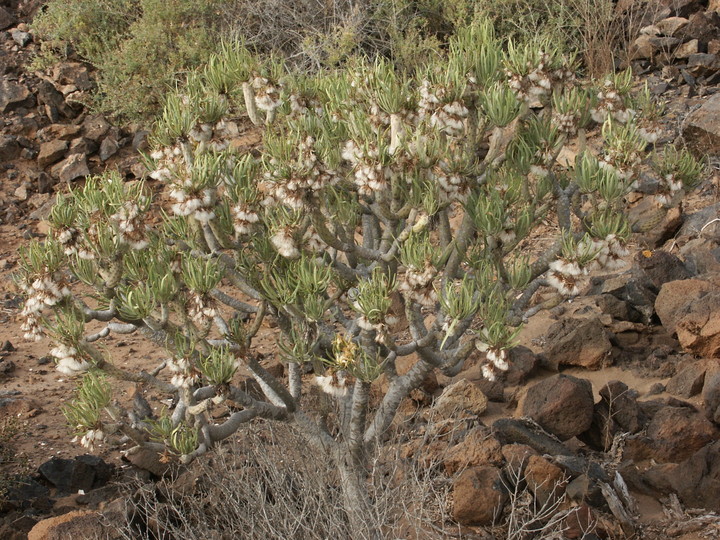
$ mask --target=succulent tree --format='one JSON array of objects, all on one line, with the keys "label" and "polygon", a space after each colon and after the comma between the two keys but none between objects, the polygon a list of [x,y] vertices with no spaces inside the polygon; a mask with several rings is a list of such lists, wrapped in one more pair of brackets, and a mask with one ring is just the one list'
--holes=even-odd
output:
[{"label": "succulent tree", "polygon": [[[455,376],[473,351],[480,351],[486,378],[502,376],[532,297],[540,286],[551,286],[566,298],[578,294],[590,269],[613,269],[624,254],[631,229],[623,200],[636,181],[640,167],[653,167],[660,179],[657,206],[673,204],[700,179],[701,166],[684,151],[672,148],[647,154],[656,139],[651,99],[630,95],[630,73],[617,74],[595,86],[584,85],[574,78],[573,66],[548,43],[517,45],[499,41],[483,20],[457,32],[443,58],[429,58],[424,69],[409,77],[384,60],[361,59],[339,70],[310,75],[289,72],[276,59],[260,60],[239,46],[230,46],[169,97],[154,132],[154,150],[148,158],[152,178],[164,184],[163,196],[154,198],[142,182],[124,183],[113,173],[93,178],[59,198],[50,217],[52,232],[43,243],[32,243],[23,251],[20,283],[27,295],[24,311],[27,337],[52,336],[58,371],[83,377],[78,395],[64,410],[83,445],[120,438],[176,455],[186,463],[236,432],[245,422],[258,418],[290,423],[337,464],[351,526],[360,533],[369,501],[362,479],[370,450],[383,440],[402,400],[434,370]],[[111,334],[141,333],[167,351],[166,358],[138,374],[117,367],[98,343]],[[107,376],[142,382],[174,397],[172,410],[157,418],[144,418],[111,398]],[[276,378],[265,369],[252,342],[266,319],[272,319],[287,378]],[[523,251],[529,237],[545,219],[557,221],[556,240],[534,257]],[[264,135],[258,152],[237,151],[238,125],[246,115]],[[334,415],[305,397],[307,384],[316,384],[336,406]],[[257,382],[265,397],[253,396],[237,384],[240,369]],[[559,162],[558,155],[571,143],[578,153],[574,163]],[[381,398],[371,401],[371,385],[381,376],[386,382]],[[402,357],[412,357],[409,370],[400,375],[395,363]],[[597,128],[603,143],[589,145],[585,132]],[[233,409],[219,421],[212,411],[230,404]]]}]

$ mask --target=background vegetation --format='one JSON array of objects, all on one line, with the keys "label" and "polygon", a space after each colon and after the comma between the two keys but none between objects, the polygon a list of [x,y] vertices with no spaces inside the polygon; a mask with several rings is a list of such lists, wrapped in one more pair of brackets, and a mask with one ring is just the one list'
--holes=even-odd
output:
[{"label": "background vegetation", "polygon": [[458,27],[478,16],[489,16],[494,20],[499,35],[521,40],[530,37],[546,36],[566,53],[582,51],[581,58],[589,74],[600,77],[612,70],[615,57],[634,25],[634,17],[616,17],[612,0],[477,0],[366,0],[359,2],[344,0],[140,0],[50,0],[34,22],[34,28],[43,40],[43,51],[34,66],[42,69],[73,53],[97,68],[98,86],[91,105],[100,112],[129,119],[150,119],[154,117],[167,90],[182,82],[189,71],[202,64],[228,40],[239,40],[258,53],[279,53],[295,66],[313,70],[337,66],[359,53],[389,58],[401,69],[413,71],[421,60],[441,50]]}]

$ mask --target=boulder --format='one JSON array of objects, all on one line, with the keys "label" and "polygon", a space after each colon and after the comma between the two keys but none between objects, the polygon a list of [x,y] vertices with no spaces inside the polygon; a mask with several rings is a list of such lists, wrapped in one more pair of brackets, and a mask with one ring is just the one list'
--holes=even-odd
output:
[{"label": "boulder", "polygon": [[669,480],[672,487],[686,507],[701,508],[716,512],[720,512],[720,466],[720,441],[716,441],[707,445],[696,452],[688,459],[672,470]]},{"label": "boulder", "polygon": [[569,318],[558,321],[550,327],[546,336],[544,350],[548,367],[556,371],[561,366],[579,366],[591,369],[597,369],[601,368],[611,352],[612,346],[608,333],[601,321],[596,316],[584,319]]},{"label": "boulder", "polygon": [[628,272],[622,274],[607,276],[599,276],[590,280],[592,285],[588,295],[595,295],[609,294],[625,302],[630,309],[628,315],[630,321],[650,324],[655,311],[656,292],[652,291],[654,287],[647,277]]},{"label": "boulder", "polygon": [[662,245],[668,240],[673,237],[682,224],[682,213],[680,207],[667,208],[659,207],[653,197],[643,197],[639,203],[629,209],[628,214],[629,221],[632,225],[632,231],[640,234],[639,238],[641,245],[654,249]]},{"label": "boulder", "polygon": [[674,53],[674,57],[677,59],[687,59],[692,55],[698,53],[699,47],[699,43],[697,39],[694,39],[682,44],[677,47]]},{"label": "boulder", "polygon": [[594,403],[591,383],[587,380],[565,375],[557,375],[546,379],[530,387],[520,403],[518,408],[523,416],[527,416],[533,419],[542,427],[562,440],[566,440],[585,432],[590,426],[592,422],[594,409]]},{"label": "boulder", "polygon": [[45,113],[52,123],[58,123],[62,117],[69,119],[74,118],[76,114],[72,107],[66,103],[65,99],[62,93],[58,91],[52,83],[43,79],[38,82],[37,87],[37,98],[38,104],[42,106]]},{"label": "boulder", "polygon": [[163,454],[148,448],[140,448],[135,451],[127,454],[124,458],[137,468],[146,471],[158,477],[162,477],[170,473],[173,469],[173,464],[168,460],[164,458]]},{"label": "boulder", "polygon": [[42,477],[62,492],[75,492],[79,490],[89,491],[102,486],[108,482],[113,473],[113,467],[98,457],[90,455],[83,455],[72,459],[52,458],[41,465],[38,470]]},{"label": "boulder", "polygon": [[676,494],[684,506],[716,512],[720,511],[720,461],[720,441],[715,441],[701,448],[679,464],[671,463],[656,464],[641,472],[639,480],[632,479],[633,487],[656,497],[672,493]]},{"label": "boulder", "polygon": [[663,285],[655,303],[657,313],[665,329],[671,334],[677,334],[678,340],[684,349],[697,355],[709,358],[720,358],[720,276],[708,276],[708,279],[690,279],[670,282]]},{"label": "boulder", "polygon": [[455,480],[453,488],[453,519],[462,525],[491,525],[501,513],[508,498],[502,479],[501,472],[498,468],[490,466],[468,468]]},{"label": "boulder", "polygon": [[61,139],[67,141],[71,140],[77,136],[81,131],[82,127],[72,124],[53,124],[38,130],[36,136],[37,139],[42,142],[48,142],[57,139]]},{"label": "boulder", "polygon": [[720,246],[716,241],[703,238],[693,238],[685,243],[680,249],[680,253],[684,259],[686,268],[694,276],[699,276],[703,274],[716,273],[720,273]]},{"label": "boulder", "polygon": [[711,205],[685,216],[683,224],[678,233],[678,239],[687,239],[702,238],[716,242],[720,242],[720,222],[714,221],[720,214],[720,202]]},{"label": "boulder", "polygon": [[70,143],[69,150],[68,154],[83,154],[87,156],[95,153],[98,149],[98,143],[94,140],[83,136],[73,139]]},{"label": "boulder", "polygon": [[533,420],[521,418],[522,419],[502,418],[495,421],[492,425],[493,434],[503,445],[514,444],[518,444],[530,447],[539,454],[549,454],[554,456],[563,455],[571,455],[572,453],[567,447],[547,432]]},{"label": "boulder", "polygon": [[493,437],[488,428],[482,427],[475,427],[467,433],[466,437],[459,443],[448,450],[443,462],[446,471],[450,476],[462,470],[471,467],[485,465],[491,465],[498,466],[502,465],[503,459],[502,448],[498,440]]},{"label": "boulder", "polygon": [[58,516],[46,519],[37,523],[28,534],[28,540],[65,540],[74,538],[81,539],[102,538],[108,540],[123,538],[121,534],[108,527],[103,523],[101,515],[94,511],[82,510],[77,510]]},{"label": "boulder", "polygon": [[[713,74],[720,69],[720,58],[717,54],[703,53],[696,53],[689,56],[687,62],[687,70],[695,76],[697,77],[706,76]],[[717,149],[712,153],[717,154]]]},{"label": "boulder", "polygon": [[607,383],[600,391],[601,401],[595,405],[592,423],[590,428],[580,436],[582,440],[595,449],[603,451],[609,450],[617,433],[636,433],[646,426],[647,417],[637,401],[638,393],[620,381],[615,380]]},{"label": "boulder", "polygon": [[661,409],[653,418],[647,428],[647,437],[651,440],[652,448],[652,457],[657,461],[678,463],[683,461],[708,444],[718,439],[720,432],[716,427],[701,414],[688,407],[678,407],[668,406]]},{"label": "boulder", "polygon": [[658,5],[668,8],[671,14],[678,17],[688,17],[692,14],[704,8],[702,0],[660,0]]},{"label": "boulder", "polygon": [[670,379],[666,385],[666,391],[671,394],[684,398],[689,398],[699,394],[702,392],[706,374],[710,361],[704,360],[689,362],[682,365],[678,372]]},{"label": "boulder", "polygon": [[707,46],[710,40],[717,38],[720,33],[720,14],[712,11],[704,11],[700,10],[692,14],[688,17],[688,23],[677,32],[677,36],[684,41],[697,40],[700,45],[699,47],[701,51],[707,50]]},{"label": "boulder", "polygon": [[663,284],[672,281],[687,279],[691,276],[684,264],[677,256],[662,250],[648,252],[638,252],[635,257],[634,261],[635,265],[633,269],[634,275],[645,279],[654,286],[653,292],[658,292]]},{"label": "boulder", "polygon": [[93,84],[89,74],[88,67],[78,62],[69,62],[65,61],[57,64],[53,69],[53,78],[57,84],[65,86],[71,85],[79,90],[86,91],[93,89]]},{"label": "boulder", "polygon": [[522,346],[516,346],[509,351],[509,370],[504,373],[504,379],[507,384],[512,385],[517,385],[524,384],[536,371],[539,367],[540,361],[537,355],[529,348]]},{"label": "boulder", "polygon": [[720,92],[709,98],[702,106],[688,115],[685,121],[682,134],[689,147],[698,155],[715,154],[720,153]]},{"label": "boulder", "polygon": [[503,445],[501,449],[502,455],[506,463],[506,469],[509,469],[512,476],[516,478],[522,478],[530,457],[539,454],[532,447],[525,444],[520,444],[515,443]]},{"label": "boulder", "polygon": [[445,388],[432,407],[432,412],[438,415],[442,418],[448,418],[458,416],[478,416],[484,413],[487,408],[488,399],[477,386],[466,380],[459,380]]}]

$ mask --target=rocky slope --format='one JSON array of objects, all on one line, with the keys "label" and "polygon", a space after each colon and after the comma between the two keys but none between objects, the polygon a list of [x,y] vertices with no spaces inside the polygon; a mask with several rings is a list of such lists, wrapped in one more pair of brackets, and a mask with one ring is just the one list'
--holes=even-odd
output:
[{"label": "rocky slope", "polygon": [[[513,355],[513,367],[503,382],[489,383],[481,378],[476,357],[454,379],[432,376],[408,401],[398,421],[409,430],[399,452],[402,459],[435,465],[451,481],[452,516],[465,538],[488,538],[498,517],[515,508],[507,482],[518,478],[533,502],[556,502],[565,515],[565,538],[711,538],[720,536],[720,177],[720,106],[718,50],[720,7],[716,1],[663,0],[645,25],[632,51],[633,67],[657,98],[669,102],[662,139],[683,141],[708,159],[708,179],[683,207],[669,212],[639,235],[625,269],[616,274],[595,276],[582,299],[533,314]],[[120,456],[118,449],[100,448],[99,457],[85,456],[69,442],[57,407],[74,385],[58,377],[46,364],[43,345],[23,343],[17,318],[19,299],[10,279],[18,244],[46,232],[44,221],[55,193],[107,168],[118,168],[125,179],[142,178],[144,171],[137,150],[144,148],[145,131],[116,125],[84,108],[93,86],[92,71],[80,62],[68,61],[44,73],[30,72],[28,67],[36,44],[25,23],[41,2],[0,1],[0,110],[4,121],[0,129],[0,313],[0,415],[16,417],[24,429],[16,436],[15,447],[28,455],[33,471],[23,484],[14,485],[0,508],[0,538],[36,538],[85,538],[101,531],[97,509],[116,522],[125,512],[114,481],[128,471],[150,483],[170,470],[157,455]],[[632,196],[634,221],[642,224],[652,210],[646,203],[655,186],[646,180]],[[113,344],[139,365],[154,352],[130,340]],[[192,468],[185,472],[184,486],[197,472]]]}]

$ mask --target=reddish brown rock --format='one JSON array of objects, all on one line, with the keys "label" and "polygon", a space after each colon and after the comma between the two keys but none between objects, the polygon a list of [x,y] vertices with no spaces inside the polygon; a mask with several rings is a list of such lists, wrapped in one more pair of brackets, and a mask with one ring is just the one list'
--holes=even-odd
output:
[{"label": "reddish brown rock", "polygon": [[485,465],[491,465],[498,466],[502,465],[503,459],[502,448],[499,442],[492,436],[487,428],[477,427],[472,429],[460,443],[449,449],[443,461],[446,472],[451,475],[470,467]]},{"label": "reddish brown rock", "polygon": [[655,303],[657,313],[663,325],[671,334],[676,333],[683,348],[697,355],[712,358],[720,358],[720,290],[718,277],[714,276],[707,279],[692,279],[670,282],[663,285]]},{"label": "reddish brown rock", "polygon": [[564,319],[552,325],[548,331],[546,338],[545,354],[550,368],[556,370],[561,366],[579,366],[591,369],[599,369],[607,358],[612,348],[608,333],[600,320],[596,317],[585,319]]},{"label": "reddish brown rock", "polygon": [[488,466],[484,467],[474,467],[463,472],[454,483],[453,490],[453,519],[463,525],[490,525],[495,521],[496,517],[500,515],[508,497],[501,478],[501,472],[497,467]]},{"label": "reddish brown rock", "polygon": [[96,512],[84,510],[78,510],[38,522],[28,534],[28,540],[59,540],[102,538],[110,540],[120,538],[121,535],[106,527],[101,520],[101,516]]},{"label": "reddish brown rock", "polygon": [[514,476],[518,478],[522,478],[525,468],[527,465],[531,456],[539,455],[531,446],[524,444],[507,444],[502,447],[502,454],[506,462],[506,467],[510,468]]},{"label": "reddish brown rock", "polygon": [[530,456],[529,461],[525,469],[524,477],[528,487],[534,495],[537,501],[541,506],[551,500],[556,500],[563,495],[567,481],[565,474],[562,469],[540,456]]},{"label": "reddish brown rock", "polygon": [[702,391],[705,380],[705,376],[709,366],[709,361],[701,360],[700,361],[690,362],[683,364],[680,370],[670,379],[666,385],[666,391],[671,394],[685,398],[689,398],[698,394]]},{"label": "reddish brown rock", "polygon": [[566,375],[557,375],[546,379],[530,387],[518,407],[521,415],[530,417],[546,430],[563,440],[567,440],[584,432],[590,427],[593,418],[594,404],[591,382]]},{"label": "reddish brown rock", "polygon": [[678,463],[688,458],[697,451],[706,445],[718,439],[720,432],[716,427],[701,414],[686,407],[673,407],[669,406],[661,409],[653,418],[647,428],[647,437],[652,441],[653,451],[653,458],[657,461]]},{"label": "reddish brown rock", "polygon": [[466,380],[460,380],[445,388],[440,396],[433,405],[432,411],[442,417],[447,418],[455,416],[477,416],[483,414],[487,408],[488,399],[477,386]]}]

